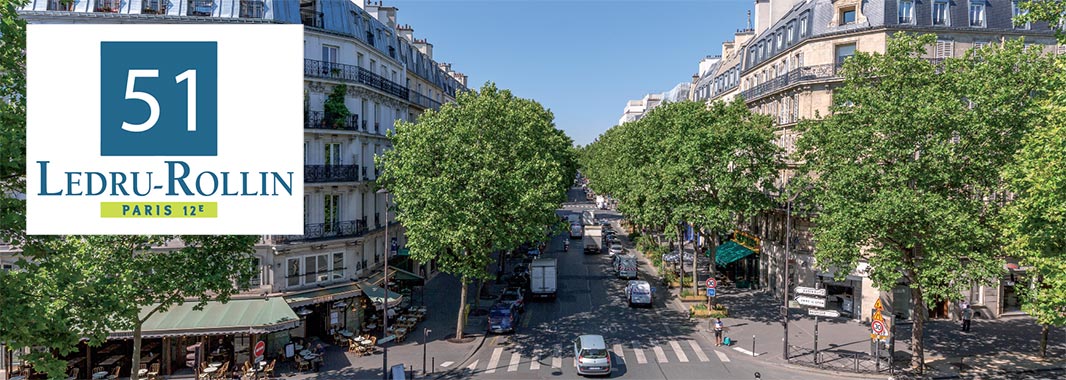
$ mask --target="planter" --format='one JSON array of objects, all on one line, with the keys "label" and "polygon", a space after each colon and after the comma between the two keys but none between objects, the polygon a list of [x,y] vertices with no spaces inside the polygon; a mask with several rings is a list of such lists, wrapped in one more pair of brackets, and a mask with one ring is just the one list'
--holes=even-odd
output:
[{"label": "planter", "polygon": [[693,305],[689,307],[690,311],[690,316],[694,318],[724,318],[728,316],[728,309],[723,307],[718,309],[707,309],[704,303],[700,305]]},{"label": "planter", "polygon": [[689,295],[687,296],[680,296],[679,299],[683,302],[704,302],[704,304],[707,300],[706,296],[700,295]]}]

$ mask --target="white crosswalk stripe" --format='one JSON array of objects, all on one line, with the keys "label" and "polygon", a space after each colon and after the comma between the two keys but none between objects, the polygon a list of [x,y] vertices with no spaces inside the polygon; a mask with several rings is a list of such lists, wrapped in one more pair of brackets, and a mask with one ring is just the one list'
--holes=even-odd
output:
[{"label": "white crosswalk stripe", "polygon": [[689,345],[695,353],[698,359],[702,362],[708,362],[709,358],[704,354],[703,350],[695,340],[688,340]]},{"label": "white crosswalk stripe", "polygon": [[652,349],[657,359],[658,363],[666,363],[669,361],[668,360],[665,353],[661,347],[657,345],[652,348]]},{"label": "white crosswalk stripe", "polygon": [[671,340],[669,343],[675,354],[680,362],[688,362],[689,360],[687,356],[683,351],[680,345],[676,340]]},{"label": "white crosswalk stripe", "polygon": [[512,353],[511,355],[510,362],[508,366],[507,372],[513,372],[517,371],[520,363],[521,358],[519,353]]},{"label": "white crosswalk stripe", "polygon": [[467,368],[469,370],[476,370],[479,362],[479,360],[476,360],[470,364]]},{"label": "white crosswalk stripe", "polygon": [[561,368],[562,366],[562,360],[561,358],[556,356],[552,358],[552,368],[554,369]]},{"label": "white crosswalk stripe", "polygon": [[541,358],[537,357],[532,357],[531,360],[529,370],[539,370],[541,365],[539,359]]},{"label": "white crosswalk stripe", "polygon": [[485,373],[490,374],[495,373],[497,364],[498,365],[501,354],[502,356],[503,348],[501,347],[496,347],[493,352],[489,362],[488,361],[488,366]]},{"label": "white crosswalk stripe", "polygon": [[623,361],[625,360],[625,357],[623,352],[623,348],[621,344],[617,344],[613,345],[613,351],[616,356]]},{"label": "white crosswalk stripe", "polygon": [[642,349],[640,349],[638,344],[634,341],[632,344],[632,349],[635,356],[638,364],[645,364],[647,363],[647,359]]},{"label": "white crosswalk stripe", "polygon": [[440,364],[441,367],[448,367],[455,363],[452,361],[446,361]]},{"label": "white crosswalk stripe", "polygon": [[717,350],[714,350],[715,353],[721,362],[730,362],[730,361],[729,357],[722,352]]}]

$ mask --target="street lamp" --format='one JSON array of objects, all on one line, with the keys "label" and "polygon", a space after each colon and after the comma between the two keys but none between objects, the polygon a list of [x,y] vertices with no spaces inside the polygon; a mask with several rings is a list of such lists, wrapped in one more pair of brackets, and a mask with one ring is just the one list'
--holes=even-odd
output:
[{"label": "street lamp", "polygon": [[422,341],[423,349],[423,376],[426,376],[427,372],[426,364],[427,350],[428,334],[433,330],[427,329],[429,328],[424,328],[423,343]]},{"label": "street lamp", "polygon": [[[383,329],[382,336],[383,340],[387,337],[388,331],[388,312],[389,308],[388,301],[388,290],[389,279],[388,275],[390,250],[391,250],[388,231],[389,219],[389,205],[390,193],[383,188],[376,191],[377,194],[384,194],[386,199],[385,212],[385,242],[386,248],[384,264],[384,278],[383,283],[384,295],[382,303],[383,307]],[[383,380],[388,380],[387,356],[388,354],[388,342],[383,343],[383,359],[382,363],[383,375]]]},{"label": "street lamp", "polygon": [[[788,333],[789,311],[789,292],[791,277],[789,270],[789,262],[791,254],[791,216],[792,204],[799,195],[812,187],[808,186],[799,190],[787,199],[786,212],[786,233],[784,269],[784,291],[782,313],[782,319],[784,332],[783,347],[783,357],[787,362],[789,358],[788,351]],[[784,188],[788,187],[787,181]]]}]

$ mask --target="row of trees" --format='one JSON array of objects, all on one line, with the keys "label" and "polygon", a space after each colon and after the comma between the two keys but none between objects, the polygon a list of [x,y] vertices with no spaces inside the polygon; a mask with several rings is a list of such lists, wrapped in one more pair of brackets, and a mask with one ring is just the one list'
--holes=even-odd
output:
[{"label": "row of trees", "polygon": [[636,222],[675,234],[681,222],[690,222],[710,232],[725,232],[743,218],[772,208],[771,192],[782,202],[797,196],[813,207],[815,254],[820,268],[855,268],[860,260],[870,263],[870,278],[878,289],[891,289],[898,284],[909,286],[914,307],[913,349],[919,371],[924,360],[922,339],[927,307],[937,300],[961,298],[962,291],[998,280],[1008,253],[1034,268],[1035,283],[1025,291],[1026,309],[1044,325],[1066,323],[1066,259],[1066,164],[1062,159],[1066,144],[1062,61],[1025,47],[1021,40],[1009,41],[937,63],[921,58],[936,37],[898,34],[889,40],[885,54],[856,53],[843,67],[844,83],[834,90],[829,116],[802,121],[797,128],[802,134],[792,160],[798,173],[786,188],[775,189],[774,182],[783,157],[771,144],[770,119],[749,113],[741,100],[704,106],[684,102],[657,107],[643,119],[612,128],[582,152],[582,168],[596,189],[621,199],[620,209]]},{"label": "row of trees", "polygon": [[443,272],[454,274],[461,279],[460,309],[456,324],[456,339],[462,338],[466,318],[467,286],[471,281],[489,279],[493,252],[511,250],[524,243],[543,240],[547,229],[559,223],[555,211],[565,199],[577,167],[572,140],[554,126],[552,113],[535,101],[516,97],[509,90],[501,90],[489,82],[478,91],[459,93],[455,102],[444,105],[439,111],[428,111],[420,116],[416,123],[397,122],[395,133],[390,135],[393,146],[377,163],[384,169],[380,180],[393,196],[398,220],[404,225],[411,256],[419,262],[434,261]]}]

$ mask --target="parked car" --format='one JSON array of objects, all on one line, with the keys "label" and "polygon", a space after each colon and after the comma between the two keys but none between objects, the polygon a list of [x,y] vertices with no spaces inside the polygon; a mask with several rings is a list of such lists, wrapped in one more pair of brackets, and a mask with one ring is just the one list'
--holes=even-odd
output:
[{"label": "parked car", "polygon": [[641,305],[649,307],[653,307],[653,290],[647,281],[639,280],[630,280],[625,290],[626,300],[630,307]]},{"label": "parked car", "polygon": [[638,273],[636,257],[631,255],[617,255],[615,257],[614,266],[617,277],[627,279],[633,279],[637,278]]},{"label": "parked car", "polygon": [[501,303],[497,303],[490,308],[488,319],[489,331],[493,333],[514,333],[518,319],[518,312],[516,307],[511,304]]},{"label": "parked car", "polygon": [[521,288],[515,287],[506,288],[497,301],[500,303],[510,304],[516,306],[520,313],[524,312],[525,300],[523,292]]},{"label": "parked car", "polygon": [[611,235],[608,239],[612,245],[618,245],[622,244],[621,240],[615,235]]},{"label": "parked car", "polygon": [[573,341],[574,363],[576,370],[579,375],[610,375],[612,368],[612,361],[606,343],[601,335],[582,335]]},{"label": "parked car", "polygon": [[623,254],[623,248],[619,245],[612,245],[609,250],[609,254],[613,256],[615,255],[619,255]]}]

